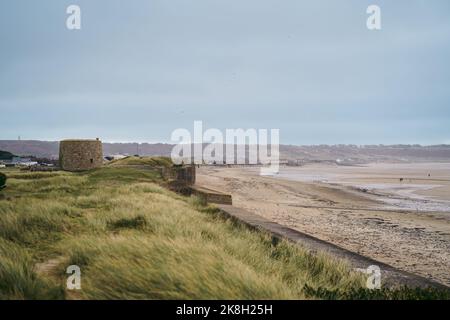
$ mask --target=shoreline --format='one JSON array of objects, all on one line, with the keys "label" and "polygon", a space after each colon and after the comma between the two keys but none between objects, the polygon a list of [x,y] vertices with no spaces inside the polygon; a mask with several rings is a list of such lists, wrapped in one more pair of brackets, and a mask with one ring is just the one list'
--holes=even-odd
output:
[{"label": "shoreline", "polygon": [[[269,220],[329,242],[343,248],[379,261],[408,272],[414,273],[449,286],[450,281],[450,213],[441,211],[424,211],[406,210],[395,206],[389,209],[376,196],[353,189],[349,186],[321,182],[288,180],[281,177],[260,177],[256,168],[231,168],[201,167],[197,174],[197,184],[219,191],[229,193],[233,196],[233,205],[259,215]],[[295,168],[309,172],[313,169],[324,170],[324,165]],[[365,174],[369,179],[373,179],[372,173],[364,173],[365,168],[358,167],[363,171],[356,174],[359,180]],[[330,166],[332,170],[340,170],[340,167]],[[442,169],[437,168],[433,170],[433,175]],[[346,176],[344,180],[348,181],[350,177]],[[412,163],[412,170],[417,170]],[[398,175],[405,175],[403,171]],[[381,171],[382,176],[387,174]],[[353,169],[346,167],[347,171]]]}]

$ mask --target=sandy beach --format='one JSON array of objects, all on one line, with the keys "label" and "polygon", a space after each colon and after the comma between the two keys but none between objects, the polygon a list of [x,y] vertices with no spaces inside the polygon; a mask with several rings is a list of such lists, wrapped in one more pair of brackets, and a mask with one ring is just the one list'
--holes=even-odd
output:
[{"label": "sandy beach", "polygon": [[201,167],[197,174],[197,184],[216,190],[232,194],[234,206],[246,209],[278,223],[285,225],[347,249],[391,265],[400,269],[418,274],[450,286],[450,163],[416,163],[400,164],[376,163],[358,166],[341,166],[326,164],[310,164],[300,167],[282,167],[279,174],[274,177],[260,177],[258,168],[237,168]]}]

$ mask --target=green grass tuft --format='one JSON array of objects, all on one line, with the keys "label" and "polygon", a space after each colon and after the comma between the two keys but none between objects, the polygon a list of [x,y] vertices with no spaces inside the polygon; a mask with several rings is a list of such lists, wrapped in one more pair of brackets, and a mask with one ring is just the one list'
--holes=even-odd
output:
[{"label": "green grass tuft", "polygon": [[147,223],[145,216],[139,215],[138,216],[130,218],[122,218],[114,221],[110,223],[111,228],[114,229],[120,229],[124,228],[133,229],[144,229]]}]

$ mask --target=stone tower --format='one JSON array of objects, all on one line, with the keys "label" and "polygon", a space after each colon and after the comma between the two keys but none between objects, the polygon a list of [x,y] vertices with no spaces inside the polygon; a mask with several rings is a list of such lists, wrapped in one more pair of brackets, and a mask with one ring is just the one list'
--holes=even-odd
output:
[{"label": "stone tower", "polygon": [[64,140],[60,142],[59,158],[61,169],[68,171],[82,171],[97,168],[103,165],[103,161],[102,142],[98,138],[95,140]]}]

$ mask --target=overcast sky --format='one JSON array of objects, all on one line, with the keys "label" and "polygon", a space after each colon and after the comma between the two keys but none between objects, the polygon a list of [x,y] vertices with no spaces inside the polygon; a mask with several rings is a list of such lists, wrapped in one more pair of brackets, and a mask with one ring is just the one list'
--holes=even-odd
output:
[{"label": "overcast sky", "polygon": [[[450,143],[450,1],[446,0],[326,0],[131,0],[42,1],[2,0],[0,4],[0,139],[27,139],[100,138],[105,141],[170,142],[171,132],[178,127],[192,130],[194,120],[202,120],[206,128],[279,128],[282,144],[333,144],[337,143],[376,144],[412,143],[431,144]],[[366,9],[369,4],[379,4],[382,15],[382,31],[369,31],[366,26]],[[71,3],[81,6],[81,30],[71,31],[66,28],[66,9]]]}]

